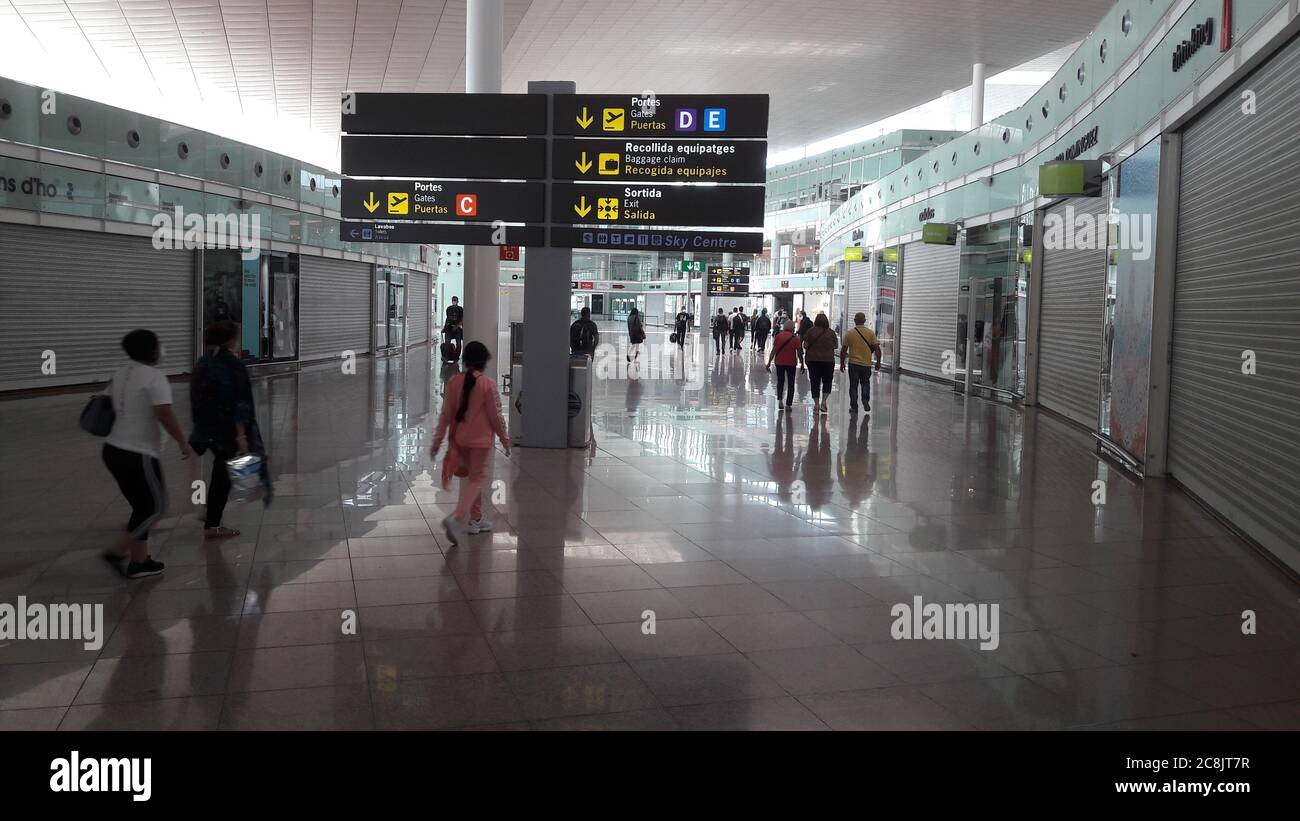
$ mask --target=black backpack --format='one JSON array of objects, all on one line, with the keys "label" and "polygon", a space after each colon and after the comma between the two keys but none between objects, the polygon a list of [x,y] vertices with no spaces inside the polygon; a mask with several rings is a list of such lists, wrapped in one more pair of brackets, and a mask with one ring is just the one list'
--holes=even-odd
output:
[{"label": "black backpack", "polygon": [[592,323],[578,319],[571,327],[571,351],[575,352],[588,350],[590,346],[591,336],[590,327]]}]

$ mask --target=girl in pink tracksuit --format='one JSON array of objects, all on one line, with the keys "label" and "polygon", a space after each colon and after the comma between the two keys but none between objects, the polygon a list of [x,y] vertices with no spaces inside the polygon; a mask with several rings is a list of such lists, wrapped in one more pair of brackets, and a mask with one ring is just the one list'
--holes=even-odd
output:
[{"label": "girl in pink tracksuit", "polygon": [[449,380],[430,452],[431,458],[436,458],[444,439],[448,439],[448,452],[442,468],[442,485],[447,488],[452,474],[465,477],[455,512],[443,520],[444,529],[452,545],[457,545],[467,535],[490,531],[492,526],[482,518],[481,501],[483,488],[492,456],[495,436],[509,456],[510,441],[502,415],[500,394],[494,380],[484,376],[483,371],[491,356],[483,342],[472,341],[465,346],[462,358],[466,369]]}]

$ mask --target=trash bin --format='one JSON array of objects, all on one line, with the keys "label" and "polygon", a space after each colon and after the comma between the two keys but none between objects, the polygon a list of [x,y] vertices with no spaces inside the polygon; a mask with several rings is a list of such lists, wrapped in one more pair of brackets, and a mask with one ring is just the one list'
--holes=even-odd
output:
[{"label": "trash bin", "polygon": [[576,354],[570,357],[569,370],[568,434],[568,446],[573,447],[586,447],[590,444],[592,419],[591,405],[592,387],[592,361],[584,354]]},{"label": "trash bin", "polygon": [[522,428],[523,424],[522,409],[522,365],[514,364],[511,368],[511,378],[512,391],[508,398],[509,409],[508,428],[512,445],[519,445],[522,440]]}]

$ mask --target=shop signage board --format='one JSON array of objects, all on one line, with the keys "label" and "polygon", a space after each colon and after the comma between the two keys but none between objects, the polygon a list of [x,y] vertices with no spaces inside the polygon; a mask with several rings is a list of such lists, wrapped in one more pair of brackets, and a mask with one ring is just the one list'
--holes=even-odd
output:
[{"label": "shop signage board", "polygon": [[345,92],[343,99],[341,154],[343,174],[340,238],[350,242],[428,242],[567,247],[611,247],[758,253],[762,247],[768,104],[767,95],[525,95],[394,94]]},{"label": "shop signage board", "polygon": [[435,221],[458,220],[470,221],[539,222],[544,221],[544,185],[539,183],[464,182],[440,180],[369,180],[343,179],[341,195],[341,214],[346,219],[374,219],[412,221]]},{"label": "shop signage board", "polygon": [[845,248],[843,260],[848,261],[861,261],[864,257],[864,249],[860,247],[852,246]]}]

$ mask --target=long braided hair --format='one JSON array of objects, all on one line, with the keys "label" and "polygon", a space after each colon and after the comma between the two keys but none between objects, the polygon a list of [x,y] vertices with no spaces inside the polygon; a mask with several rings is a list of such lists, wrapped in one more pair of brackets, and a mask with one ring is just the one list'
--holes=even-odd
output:
[{"label": "long braided hair", "polygon": [[471,341],[466,345],[462,355],[462,360],[466,368],[465,381],[463,386],[461,399],[456,417],[457,422],[463,421],[467,411],[471,393],[477,381],[476,371],[482,370],[491,358],[491,354],[483,343],[476,341]]}]

